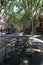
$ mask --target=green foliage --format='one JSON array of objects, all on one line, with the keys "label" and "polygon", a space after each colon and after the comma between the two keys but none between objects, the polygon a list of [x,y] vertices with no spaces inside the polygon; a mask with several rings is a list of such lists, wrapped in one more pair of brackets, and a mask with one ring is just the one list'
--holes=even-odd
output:
[{"label": "green foliage", "polygon": [[[43,12],[43,0],[1,0],[0,3],[1,4],[1,9],[0,9],[0,12],[1,10],[4,9],[4,16],[9,16],[9,19],[12,22],[16,23],[16,24],[24,24],[24,23],[27,23],[30,19],[32,19],[32,15],[34,15],[34,13],[37,13],[35,14],[36,17],[38,15],[39,17],[40,11],[41,13]],[[14,8],[16,6],[15,10],[16,9],[16,11],[14,11]],[[17,8],[17,9],[16,8]]]}]

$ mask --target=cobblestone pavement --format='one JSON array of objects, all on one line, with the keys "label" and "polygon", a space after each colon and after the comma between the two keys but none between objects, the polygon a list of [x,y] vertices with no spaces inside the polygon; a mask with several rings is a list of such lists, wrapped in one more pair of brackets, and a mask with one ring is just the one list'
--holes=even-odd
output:
[{"label": "cobblestone pavement", "polygon": [[[18,40],[18,35],[17,37],[17,35],[6,35],[4,36],[0,36],[0,59],[3,59],[5,54],[5,49],[6,45],[9,45],[15,42],[14,40],[16,36]],[[36,54],[34,55],[33,53],[33,57],[29,59],[29,64],[27,65],[43,65],[43,52],[38,53],[40,54]],[[35,36],[35,38],[41,39],[43,42],[43,36]],[[20,37],[21,39],[19,39],[20,41],[22,39],[22,36]],[[24,39],[25,35],[23,38]],[[14,55],[16,55],[15,53]],[[25,63],[24,65],[26,65]],[[27,40],[27,37],[26,38]],[[29,41],[29,38],[28,39]],[[24,40],[24,41],[25,41],[26,40]],[[42,43],[42,45],[43,45],[43,44]],[[42,50],[43,50],[43,49],[42,48]],[[25,55],[25,54],[24,53],[24,55]]]}]

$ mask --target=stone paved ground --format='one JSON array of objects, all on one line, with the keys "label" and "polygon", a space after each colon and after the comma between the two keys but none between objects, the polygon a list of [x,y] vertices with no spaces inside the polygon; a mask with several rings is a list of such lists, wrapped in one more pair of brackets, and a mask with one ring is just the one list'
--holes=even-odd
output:
[{"label": "stone paved ground", "polygon": [[[43,65],[43,53],[41,52],[41,53],[37,53],[36,52],[31,55],[25,55],[24,51],[23,53],[20,53],[19,55],[16,54],[16,52],[13,52],[12,61],[10,63],[7,63],[7,65],[21,65],[22,64],[22,65]],[[23,60],[27,60],[28,59],[28,62],[30,62],[27,64],[22,62]],[[6,65],[5,61],[2,65]],[[20,61],[20,58],[22,58],[22,61]],[[24,54],[23,54],[24,53]],[[20,61],[20,62],[19,61]]]},{"label": "stone paved ground", "polygon": [[[28,56],[29,60],[28,61],[29,61],[29,64],[28,65],[43,65],[43,52],[40,53],[39,54],[33,54],[33,57],[32,58],[30,58]],[[5,45],[7,41],[7,42],[10,41],[14,39],[14,36],[4,36],[0,39],[0,43],[2,43],[2,46],[3,46],[3,44]],[[13,65],[18,65],[14,63],[14,60],[15,62],[18,62],[18,60],[16,60],[17,59],[17,55],[15,54],[15,51],[12,58],[15,58],[13,59],[13,62],[10,63],[10,65],[12,65],[12,63],[13,63]],[[4,51],[3,51],[5,48],[4,49],[0,49],[1,52],[0,52],[1,59],[4,55],[3,53]],[[39,38],[42,38],[43,41],[43,36],[40,37]],[[3,43],[3,41],[2,40],[4,40],[5,42]],[[2,65],[4,65],[3,63]],[[24,65],[26,65],[25,63]],[[18,58],[19,59],[19,57]],[[2,38],[3,38],[3,39]],[[2,40],[1,39],[2,39]],[[12,43],[12,42],[11,42]],[[22,54],[21,54],[22,55]],[[25,54],[24,54],[25,55]],[[9,64],[8,64],[9,65]]]}]

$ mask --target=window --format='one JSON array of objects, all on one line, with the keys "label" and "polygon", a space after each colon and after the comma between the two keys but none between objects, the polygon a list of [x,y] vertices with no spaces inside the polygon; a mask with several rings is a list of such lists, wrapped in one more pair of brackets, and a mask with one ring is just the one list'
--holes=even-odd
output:
[{"label": "window", "polygon": [[40,23],[40,27],[42,27],[42,23]]},{"label": "window", "polygon": [[42,22],[43,20],[43,18],[39,18],[39,22]]}]

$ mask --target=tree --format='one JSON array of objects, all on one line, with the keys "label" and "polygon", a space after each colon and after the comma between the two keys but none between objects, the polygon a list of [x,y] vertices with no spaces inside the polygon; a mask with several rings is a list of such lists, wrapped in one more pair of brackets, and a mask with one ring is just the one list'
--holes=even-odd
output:
[{"label": "tree", "polygon": [[[32,16],[34,16],[34,20],[36,17],[38,13],[38,16],[39,16],[40,12],[43,12],[43,0],[2,0],[0,1],[0,14],[2,10],[4,11],[2,16],[8,16],[9,17],[9,19],[12,22],[16,23],[16,24],[24,24],[24,23],[27,23],[29,19],[30,20],[30,19],[32,20]],[[36,15],[34,16],[34,14]],[[16,11],[15,11],[16,8]],[[35,13],[36,13],[36,14]]]}]

